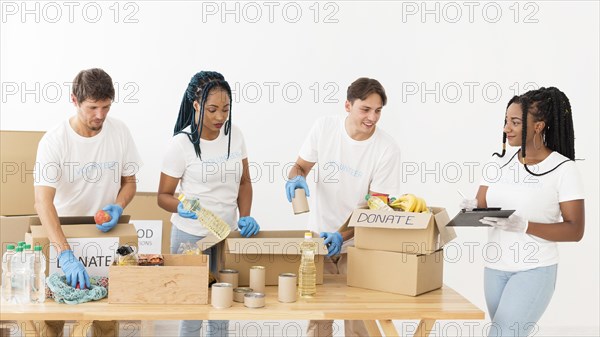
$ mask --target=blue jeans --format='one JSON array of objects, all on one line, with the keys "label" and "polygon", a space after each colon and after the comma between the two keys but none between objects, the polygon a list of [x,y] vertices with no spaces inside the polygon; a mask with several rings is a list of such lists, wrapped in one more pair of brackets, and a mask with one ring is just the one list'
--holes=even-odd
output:
[{"label": "blue jeans", "polygon": [[519,272],[507,272],[488,268],[484,269],[484,289],[487,306],[492,322],[488,336],[526,336],[532,331],[546,309],[552,297],[555,287],[557,271],[557,265],[553,265]]},{"label": "blue jeans", "polygon": [[[172,225],[170,250],[172,254],[177,254],[180,244],[185,242],[194,243],[204,237],[192,235],[180,230],[174,225]],[[180,323],[179,337],[199,337],[202,325],[202,320],[185,320]],[[210,320],[208,323],[208,327],[206,336],[215,337],[228,337],[228,331],[229,321],[223,320]],[[210,255],[210,263],[211,271],[215,274],[217,267],[216,261],[217,259],[216,246],[214,246],[203,252]]]}]

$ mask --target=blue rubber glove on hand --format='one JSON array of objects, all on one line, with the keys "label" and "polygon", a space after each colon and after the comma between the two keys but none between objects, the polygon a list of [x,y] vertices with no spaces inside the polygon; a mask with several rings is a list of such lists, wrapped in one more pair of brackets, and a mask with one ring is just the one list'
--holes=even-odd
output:
[{"label": "blue rubber glove on hand", "polygon": [[72,250],[63,250],[59,256],[59,262],[62,270],[66,276],[66,280],[69,285],[74,288],[76,287],[77,283],[79,283],[81,289],[89,288],[91,287],[89,278],[88,274],[83,265],[74,255]]},{"label": "blue rubber glove on hand", "polygon": [[117,225],[119,219],[123,212],[123,208],[120,205],[116,204],[109,204],[103,208],[103,210],[109,213],[111,217],[111,220],[102,224],[96,226],[99,230],[106,233],[107,232]]},{"label": "blue rubber glove on hand", "polygon": [[257,234],[260,230],[260,227],[254,218],[250,216],[245,216],[247,217],[243,217],[238,220],[238,227],[242,236],[247,237],[253,236]]},{"label": "blue rubber glove on hand", "polygon": [[328,252],[327,257],[331,257],[340,254],[343,242],[343,238],[339,232],[321,232],[320,237],[324,238],[324,244],[328,247]]},{"label": "blue rubber glove on hand", "polygon": [[292,200],[295,196],[295,191],[298,187],[304,189],[306,196],[309,197],[310,195],[307,183],[304,177],[300,175],[299,175],[294,178],[288,180],[285,187],[286,189],[286,193],[288,201],[291,202]]},{"label": "blue rubber glove on hand", "polygon": [[197,214],[193,212],[189,211],[184,207],[183,203],[180,202],[178,205],[177,210],[177,212],[181,217],[186,218],[193,219],[197,219]]}]

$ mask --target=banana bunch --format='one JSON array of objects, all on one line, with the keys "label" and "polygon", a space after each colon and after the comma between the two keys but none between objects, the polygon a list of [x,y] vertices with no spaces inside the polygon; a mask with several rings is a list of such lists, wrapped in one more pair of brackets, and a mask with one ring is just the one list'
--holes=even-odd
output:
[{"label": "banana bunch", "polygon": [[420,213],[425,212],[429,212],[429,210],[424,199],[417,196],[413,194],[403,194],[398,198],[392,200],[388,205],[395,209],[406,212],[415,212]]}]

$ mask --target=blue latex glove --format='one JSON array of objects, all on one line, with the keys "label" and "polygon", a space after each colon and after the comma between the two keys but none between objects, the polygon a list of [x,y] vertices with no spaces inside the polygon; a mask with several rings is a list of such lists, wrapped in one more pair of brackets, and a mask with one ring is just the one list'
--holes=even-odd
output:
[{"label": "blue latex glove", "polygon": [[195,219],[197,219],[197,214],[193,212],[186,210],[183,204],[181,202],[178,204],[177,211],[179,215],[180,216],[184,218]]},{"label": "blue latex glove", "polygon": [[249,237],[255,235],[260,231],[260,227],[254,218],[250,216],[245,216],[247,217],[243,217],[238,220],[238,227],[240,231],[242,236],[247,237]]},{"label": "blue latex glove", "polygon": [[63,250],[59,256],[59,262],[62,270],[66,276],[66,280],[69,285],[74,288],[76,287],[77,283],[79,283],[81,289],[89,288],[91,287],[89,278],[88,274],[83,265],[74,255],[72,250]]},{"label": "blue latex glove", "polygon": [[340,254],[343,242],[343,238],[339,232],[321,232],[320,237],[324,238],[324,244],[328,247],[328,252],[327,257],[331,257]]},{"label": "blue latex glove", "polygon": [[300,175],[299,175],[294,178],[288,180],[285,187],[286,189],[286,193],[288,201],[291,202],[295,195],[295,191],[298,187],[304,189],[306,196],[309,197],[310,195],[307,183],[304,177]]},{"label": "blue latex glove", "polygon": [[102,224],[96,226],[99,230],[103,232],[107,232],[117,225],[119,219],[123,212],[123,208],[120,205],[116,204],[109,204],[103,208],[103,210],[109,213],[111,217],[111,220]]}]

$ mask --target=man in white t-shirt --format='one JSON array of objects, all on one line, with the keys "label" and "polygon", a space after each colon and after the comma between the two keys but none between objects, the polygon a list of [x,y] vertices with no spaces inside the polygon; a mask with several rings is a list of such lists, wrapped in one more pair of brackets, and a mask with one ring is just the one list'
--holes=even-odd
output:
[{"label": "man in white t-shirt", "polygon": [[[57,247],[59,263],[71,287],[90,288],[89,276],[82,263],[74,256],[60,225],[59,216],[92,216],[99,210],[104,210],[110,214],[112,220],[96,226],[100,231],[107,232],[115,226],[125,207],[130,203],[136,192],[136,180],[135,175],[142,163],[130,132],[123,122],[107,117],[115,94],[112,78],[101,69],[82,70],[74,79],[71,98],[76,109],[76,114],[45,134],[38,146],[35,174],[35,208],[51,243]],[[116,336],[118,331],[115,321],[110,322],[94,322],[94,336]],[[62,336],[64,321],[48,321],[41,327],[43,336]]]},{"label": "man in white t-shirt", "polygon": [[[400,176],[400,150],[391,136],[375,126],[381,117],[381,111],[387,100],[384,88],[376,79],[359,78],[348,87],[345,107],[347,114],[343,116],[334,115],[321,118],[316,122],[301,149],[297,160],[289,175],[290,180],[286,184],[286,193],[289,202],[294,197],[296,188],[303,188],[307,196],[311,196],[305,178],[316,163],[318,163],[318,178],[313,196],[315,208],[309,217],[309,229],[320,233],[328,247],[328,254],[325,261],[325,273],[345,274],[347,267],[346,246],[352,245],[354,233],[352,228],[343,232],[337,232],[353,210],[366,204],[365,197],[368,193],[395,193],[399,192]],[[332,336],[332,321],[310,321],[307,336]],[[345,321],[345,336],[364,336],[369,335],[362,321]]]}]

